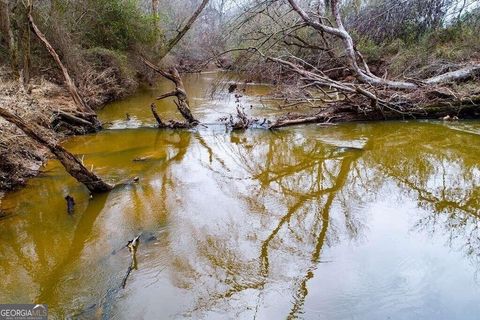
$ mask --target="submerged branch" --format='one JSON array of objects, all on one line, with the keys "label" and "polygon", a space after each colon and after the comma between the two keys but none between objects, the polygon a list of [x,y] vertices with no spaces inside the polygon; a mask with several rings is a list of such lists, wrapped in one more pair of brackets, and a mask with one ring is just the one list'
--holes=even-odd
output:
[{"label": "submerged branch", "polygon": [[139,239],[140,235],[138,235],[127,243],[127,248],[129,249],[131,260],[130,264],[124,277],[122,281],[121,287],[124,289],[126,287],[126,283],[132,271],[137,269],[137,264],[136,253],[139,243]]}]

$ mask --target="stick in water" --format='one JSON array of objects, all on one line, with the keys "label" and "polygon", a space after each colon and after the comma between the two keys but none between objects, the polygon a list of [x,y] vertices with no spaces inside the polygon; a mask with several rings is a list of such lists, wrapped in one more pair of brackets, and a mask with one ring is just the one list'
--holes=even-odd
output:
[{"label": "stick in water", "polygon": [[65,198],[65,199],[67,203],[67,212],[70,216],[71,215],[75,212],[74,211],[75,202],[73,197],[69,195],[68,194]]},{"label": "stick in water", "polygon": [[134,238],[134,239],[129,241],[126,245],[130,252],[131,256],[131,262],[123,279],[122,284],[122,288],[124,289],[126,285],[127,280],[132,270],[137,269],[136,251],[137,251],[139,240],[140,235],[139,235]]}]

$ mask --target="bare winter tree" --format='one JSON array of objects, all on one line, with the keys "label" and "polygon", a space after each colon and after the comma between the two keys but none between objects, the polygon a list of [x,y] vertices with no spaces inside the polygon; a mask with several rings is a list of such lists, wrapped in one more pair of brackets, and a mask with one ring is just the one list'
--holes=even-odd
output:
[{"label": "bare winter tree", "polygon": [[209,2],[209,0],[202,0],[201,4],[197,8],[190,17],[184,26],[178,31],[174,37],[167,41],[167,43],[162,47],[158,56],[156,57],[160,60],[164,58],[177,44],[185,35],[191,28],[197,19],[205,8]]},{"label": "bare winter tree", "polygon": [[[291,7],[301,18],[305,24],[319,32],[333,36],[341,40],[343,47],[343,52],[347,60],[348,66],[359,81],[372,85],[379,86],[386,86],[393,89],[416,89],[421,86],[417,83],[412,82],[394,81],[384,79],[373,74],[359,51],[357,50],[351,35],[344,27],[340,4],[340,0],[331,0],[331,7],[330,12],[335,23],[331,23],[328,19],[317,19],[302,9],[296,0],[287,0]],[[451,72],[428,79],[422,80],[425,85],[433,85],[448,81],[463,79],[480,70],[480,64],[475,64],[453,72]]]},{"label": "bare winter tree", "polygon": [[[469,117],[476,115],[479,97],[455,93],[453,87],[446,87],[450,83],[459,82],[473,78],[480,73],[480,64],[474,61],[438,70],[444,70],[433,74],[433,78],[419,79],[394,80],[371,69],[355,42],[358,32],[355,28],[349,30],[344,22],[345,17],[350,18],[360,15],[369,1],[342,1],[338,0],[324,1],[292,0],[272,1],[253,0],[245,6],[234,28],[242,32],[243,38],[238,39],[237,48],[226,52],[242,51],[240,59],[249,59],[254,68],[260,69],[265,74],[272,68],[261,65],[265,62],[281,67],[275,76],[281,81],[289,81],[301,95],[307,99],[316,93],[315,101],[323,101],[322,109],[314,114],[293,116],[288,114],[272,124],[272,128],[298,123],[384,119],[401,119],[407,117],[423,118],[442,117],[449,115]],[[445,22],[445,11],[450,1],[444,0],[441,4],[427,0],[403,0],[421,4],[426,7],[419,14],[418,22],[426,23],[421,16],[428,16],[428,25],[432,28]],[[397,0],[381,0],[377,3],[397,3]]]}]

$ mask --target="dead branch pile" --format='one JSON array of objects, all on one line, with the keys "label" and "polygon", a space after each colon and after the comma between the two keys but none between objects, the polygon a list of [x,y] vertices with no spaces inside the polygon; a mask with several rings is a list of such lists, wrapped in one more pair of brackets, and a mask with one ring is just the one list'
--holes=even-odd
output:
[{"label": "dead branch pile", "polygon": [[[354,39],[345,26],[342,15],[347,11],[345,2],[334,0],[319,3],[315,6],[307,7],[297,0],[271,1],[260,2],[238,26],[242,27],[257,17],[263,23],[268,19],[271,23],[271,30],[254,28],[246,33],[252,45],[248,48],[232,49],[226,52],[243,51],[242,57],[261,56],[256,61],[266,62],[268,66],[280,66],[283,74],[295,75],[296,82],[290,86],[298,88],[283,98],[284,104],[279,107],[289,107],[307,103],[314,107],[321,107],[327,109],[305,117],[307,121],[333,121],[342,121],[341,115],[350,120],[413,118],[433,118],[444,115],[471,117],[477,116],[475,97],[475,93],[464,94],[451,84],[474,80],[480,76],[480,62],[473,60],[462,64],[456,63],[441,66],[434,70],[422,69],[416,75],[429,75],[423,79],[390,79],[385,75],[380,76],[372,69],[356,46]],[[422,1],[422,11],[414,14],[425,15],[434,20],[423,21],[432,27],[439,22],[437,16],[442,17],[449,1]],[[420,3],[415,0],[387,0],[381,3],[394,6],[396,11],[391,14],[398,14],[398,3]],[[413,13],[409,7],[410,12],[401,12],[406,18]],[[350,25],[356,23],[349,21]],[[338,112],[333,112],[336,107]]]}]

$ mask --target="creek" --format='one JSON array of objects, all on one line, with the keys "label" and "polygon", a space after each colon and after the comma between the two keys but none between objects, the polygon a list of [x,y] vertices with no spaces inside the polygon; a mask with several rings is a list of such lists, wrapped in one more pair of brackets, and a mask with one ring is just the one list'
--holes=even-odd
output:
[{"label": "creek", "polygon": [[[0,303],[47,303],[52,318],[157,319],[171,318],[310,319],[479,319],[480,308],[480,122],[409,121],[341,124],[329,126],[307,125],[272,131],[258,129],[230,132],[216,119],[235,113],[237,98],[217,83],[224,73],[188,74],[184,80],[194,115],[206,125],[192,130],[157,130],[149,106],[156,96],[171,89],[167,80],[141,90],[136,95],[104,107],[98,114],[108,129],[92,135],[73,137],[63,143],[65,148],[80,156],[86,165],[110,182],[138,175],[139,183],[124,186],[90,199],[87,189],[70,177],[56,160],[49,161],[40,176],[30,180],[25,188],[5,195],[0,205],[10,215],[0,220]],[[274,101],[262,102],[260,97],[271,90],[267,85],[239,82],[240,102],[250,116],[271,118],[280,113]],[[120,288],[131,257],[124,245],[138,234],[137,269],[132,271],[124,289]],[[173,102],[167,99],[156,104],[163,119],[180,118]],[[65,195],[73,195],[76,203],[73,215],[66,213]]]}]

